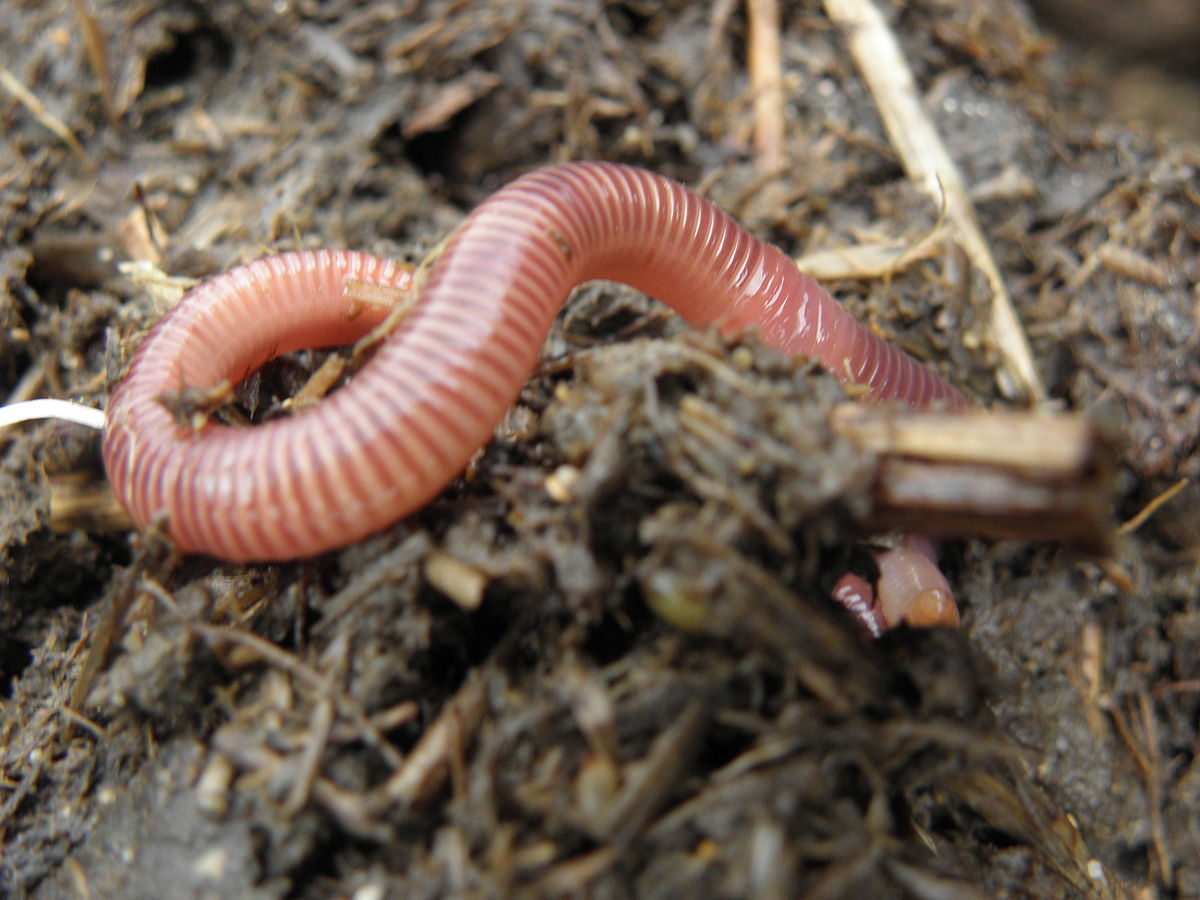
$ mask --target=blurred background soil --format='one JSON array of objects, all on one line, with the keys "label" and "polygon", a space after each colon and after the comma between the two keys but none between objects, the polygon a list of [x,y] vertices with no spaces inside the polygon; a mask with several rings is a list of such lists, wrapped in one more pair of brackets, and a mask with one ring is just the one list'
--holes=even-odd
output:
[{"label": "blurred background soil", "polygon": [[[1120,538],[1108,560],[1023,541],[958,541],[944,555],[964,613],[961,632],[898,632],[872,643],[822,598],[856,549],[871,462],[830,435],[824,421],[842,391],[827,378],[758,345],[690,331],[655,303],[613,284],[581,289],[559,319],[523,396],[468,472],[423,512],[356,546],[297,564],[245,566],[174,556],[158,536],[134,536],[105,503],[96,436],[59,422],[0,433],[0,894],[17,897],[1162,897],[1200,897],[1200,290],[1200,164],[1195,3],[1043,4],[973,0],[881,3],[966,182],[1053,399],[1100,422],[1120,447],[1112,521],[1125,523],[1176,484],[1182,489]],[[593,157],[646,166],[692,185],[793,256],[888,238],[916,244],[939,222],[939,209],[906,179],[840,33],[817,2],[785,3],[778,22],[784,87],[781,169],[756,164],[746,5],[734,2],[224,0],[155,2],[8,0],[0,27],[0,396],[70,398],[99,406],[139,338],[188,283],[271,251],[348,246],[415,262],[487,195],[529,167]],[[1009,404],[986,338],[986,282],[949,250],[885,278],[830,282],[834,295],[988,405]],[[302,352],[272,364],[241,392],[249,413],[271,415],[322,359]],[[1060,44],[1050,26],[1086,20],[1079,44]]]}]

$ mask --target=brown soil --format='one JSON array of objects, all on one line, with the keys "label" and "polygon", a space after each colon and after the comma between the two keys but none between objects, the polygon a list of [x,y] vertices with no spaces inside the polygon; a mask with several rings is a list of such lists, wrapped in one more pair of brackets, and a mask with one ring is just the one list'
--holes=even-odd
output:
[{"label": "brown soil", "polygon": [[[1200,452],[1200,147],[1108,120],[1088,78],[1012,3],[923,0],[887,10],[976,205],[1052,396],[1106,425],[1121,446],[1112,517],[1124,522],[1181,478],[1190,482],[1102,561],[1021,541],[953,543],[945,556],[965,617],[961,632],[898,632],[872,644],[822,598],[854,549],[868,461],[827,435],[825,413],[841,392],[830,380],[757,345],[691,332],[654,303],[610,284],[579,291],[546,341],[543,366],[473,467],[422,513],[359,545],[298,564],[243,566],[173,556],[163,541],[89,516],[52,530],[51,494],[103,482],[95,435],[57,422],[0,434],[0,893],[18,897],[963,897],[1200,896]],[[272,250],[341,245],[416,260],[490,192],[526,169],[558,159],[605,158],[646,166],[698,187],[757,232],[795,254],[887,236],[919,241],[939,214],[904,176],[842,41],[817,3],[783,4],[787,168],[766,177],[754,165],[742,4],[294,0],[91,3],[10,0],[1,21],[0,396],[66,396],[99,406],[138,337],[163,309],[159,281],[119,264],[136,259],[172,276],[202,277]],[[834,293],[985,402],[1004,405],[984,340],[986,283],[949,253],[885,279],[830,284]],[[270,366],[246,396],[267,409],[294,390],[320,359],[304,352]]]}]

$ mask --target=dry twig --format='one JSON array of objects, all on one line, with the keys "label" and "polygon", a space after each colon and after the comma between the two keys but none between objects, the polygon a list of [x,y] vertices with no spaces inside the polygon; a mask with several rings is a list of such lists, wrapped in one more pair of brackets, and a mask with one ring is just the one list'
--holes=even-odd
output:
[{"label": "dry twig", "polygon": [[1150,826],[1158,883],[1169,886],[1173,882],[1174,855],[1169,844],[1162,816],[1163,803],[1162,788],[1163,777],[1157,719],[1150,696],[1141,689],[1123,708],[1120,704],[1114,704],[1110,711],[1118,733],[1131,755],[1142,780]]},{"label": "dry twig", "polygon": [[[90,641],[67,704],[73,711],[80,712],[85,708],[92,687],[125,629],[125,615],[142,593],[142,574],[159,550],[158,541],[142,539],[138,544],[132,565],[119,574],[116,587],[109,599]],[[161,565],[155,584],[174,566],[176,560],[172,553]]]},{"label": "dry twig", "polygon": [[703,705],[698,701],[692,701],[676,719],[655,738],[646,756],[637,764],[626,768],[624,786],[599,813],[590,825],[593,836],[620,845],[631,843],[659,809],[685,773],[694,753],[698,750],[705,726],[706,718]]},{"label": "dry twig", "polygon": [[893,277],[921,260],[928,259],[940,253],[947,236],[946,224],[940,224],[915,243],[907,239],[871,240],[851,245],[812,252],[796,258],[796,265],[805,273],[820,282],[854,279],[884,279]]},{"label": "dry twig", "polygon": [[748,0],[747,9],[749,29],[748,50],[751,90],[753,99],[755,164],[763,173],[775,173],[783,167],[785,154],[784,102],[779,27],[780,12],[777,0]]},{"label": "dry twig", "polygon": [[1101,433],[1082,417],[1016,412],[937,413],[863,404],[843,404],[833,412],[832,427],[857,446],[879,455],[870,521],[878,527],[908,529],[947,536],[984,536],[1057,540],[1094,550],[1104,550],[1110,542],[1111,450]]},{"label": "dry twig", "polygon": [[[389,839],[388,827],[372,817],[362,795],[345,790],[327,778],[316,777],[311,784],[312,795],[349,833],[382,843]],[[259,743],[247,743],[241,732],[230,724],[216,730],[212,742],[213,748],[228,757],[240,768],[253,771],[268,781],[276,780],[283,774],[288,763],[287,758]]]},{"label": "dry twig", "polygon": [[1116,533],[1121,536],[1133,533],[1154,515],[1157,510],[1174,498],[1191,482],[1186,477],[1180,479],[1168,488],[1154,497],[1136,514],[1118,527]]},{"label": "dry twig", "polygon": [[403,769],[404,760],[356,699],[333,685],[327,676],[299,658],[274,644],[254,634],[233,628],[188,622],[188,628],[202,638],[213,648],[232,645],[243,649],[260,659],[291,675],[322,697],[335,701],[337,712],[353,722],[363,741],[377,751],[387,764],[394,769]]},{"label": "dry twig", "polygon": [[1025,335],[999,271],[977,219],[961,175],[920,102],[917,85],[893,34],[871,0],[824,0],[828,16],[846,31],[849,48],[875,100],[887,132],[909,176],[938,204],[944,206],[946,219],[952,224],[957,242],[975,266],[985,275],[992,292],[990,338],[1002,361],[1002,391],[1035,402],[1046,396]]},{"label": "dry twig", "polygon": [[75,473],[51,478],[49,497],[49,525],[52,530],[61,533],[79,529],[95,532],[107,532],[128,531],[134,528],[133,522],[118,501],[106,481],[85,480]]},{"label": "dry twig", "polygon": [[0,86],[4,87],[12,96],[25,106],[39,123],[62,141],[83,165],[93,171],[96,167],[71,129],[60,119],[52,114],[40,100],[7,69],[0,67]]},{"label": "dry twig", "polygon": [[102,107],[109,124],[115,127],[120,120],[114,105],[113,84],[106,42],[100,25],[86,0],[71,0],[77,22],[83,35],[85,49],[91,67],[98,83],[98,89]]},{"label": "dry twig", "polygon": [[446,704],[438,718],[430,725],[412,750],[404,764],[376,793],[376,800],[380,808],[388,808],[397,804],[409,807],[428,800],[456,770],[461,771],[463,750],[483,719],[485,695],[483,679],[477,673],[470,677]]}]

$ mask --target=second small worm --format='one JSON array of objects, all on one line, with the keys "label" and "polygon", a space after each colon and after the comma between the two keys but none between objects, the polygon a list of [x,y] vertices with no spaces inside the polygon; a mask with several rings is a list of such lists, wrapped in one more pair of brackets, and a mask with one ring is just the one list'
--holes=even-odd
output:
[{"label": "second small worm", "polygon": [[165,510],[170,535],[179,549],[234,560],[283,560],[313,555],[372,534],[424,505],[452,479],[487,440],[531,373],[556,313],[573,287],[592,278],[624,282],[672,306],[689,322],[733,333],[755,327],[764,340],[785,352],[813,357],[842,380],[867,385],[871,397],[961,408],[967,401],[939,375],[864,328],[778,249],[756,239],[718,208],[674,181],[640,169],[605,163],[571,163],[539,169],[509,184],[476,209],[447,242],[401,322],[348,384],[309,410],[245,430],[210,423],[197,430],[181,427],[159,399],[166,393],[238,381],[270,359],[292,349],[350,343],[379,321],[376,315],[349,316],[348,279],[404,288],[410,276],[401,266],[366,254],[338,251],[291,253],[243,265],[191,291],[148,335],[110,398],[103,441],[105,466],[117,497],[141,528]]}]

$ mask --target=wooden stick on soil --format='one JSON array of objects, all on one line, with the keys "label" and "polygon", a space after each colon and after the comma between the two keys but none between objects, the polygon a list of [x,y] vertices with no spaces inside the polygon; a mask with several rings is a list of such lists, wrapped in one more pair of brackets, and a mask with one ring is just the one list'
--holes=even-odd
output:
[{"label": "wooden stick on soil", "polygon": [[885,406],[847,403],[835,409],[831,419],[832,428],[860,448],[879,455],[873,492],[874,507],[868,518],[871,525],[945,536],[983,536],[1058,541],[1101,553],[1109,546],[1113,533],[1109,519],[1112,475],[1111,450],[1098,430],[1079,415],[980,411],[952,413],[916,411]]}]

